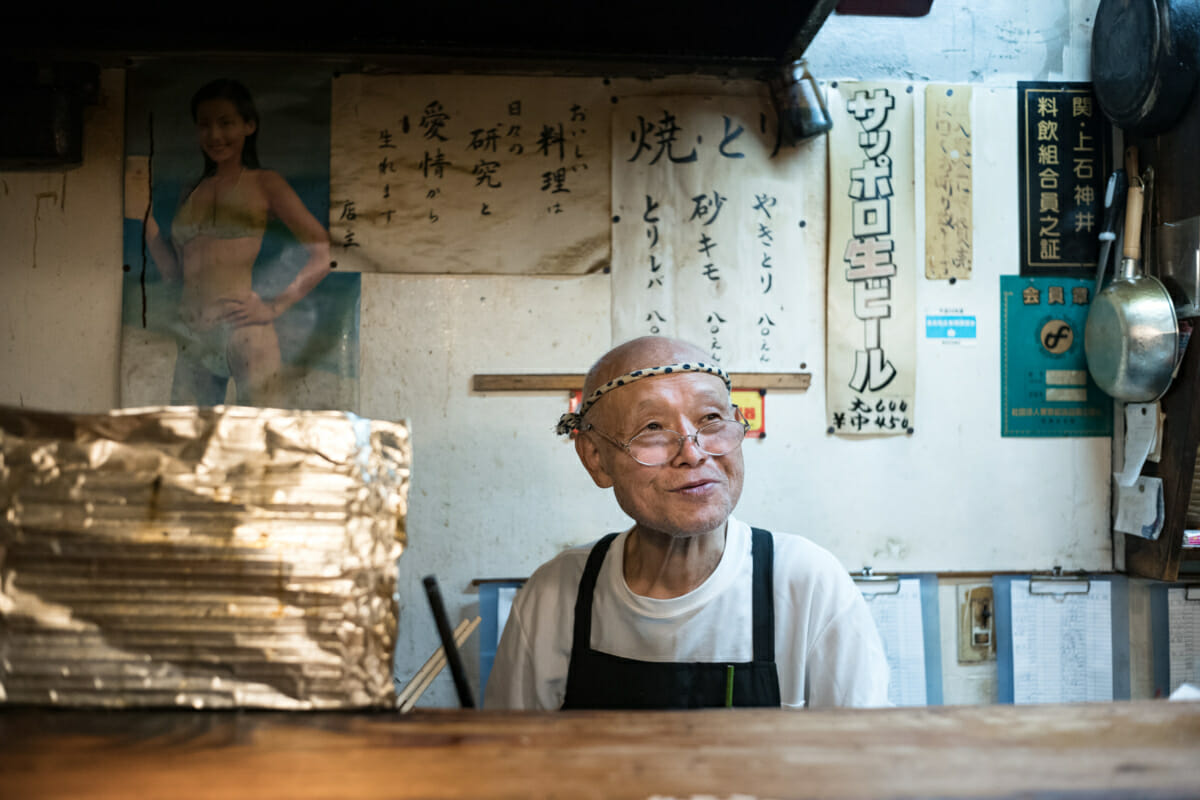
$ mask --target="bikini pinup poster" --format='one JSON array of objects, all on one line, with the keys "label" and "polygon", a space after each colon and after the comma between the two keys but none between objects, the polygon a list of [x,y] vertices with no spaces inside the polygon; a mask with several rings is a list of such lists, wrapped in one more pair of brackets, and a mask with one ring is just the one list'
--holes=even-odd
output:
[{"label": "bikini pinup poster", "polygon": [[329,186],[330,74],[326,71],[213,62],[201,64],[147,62],[127,71],[123,310],[120,379],[122,407],[169,405],[211,406],[232,404],[274,408],[358,410],[359,273],[339,272],[329,244]]}]

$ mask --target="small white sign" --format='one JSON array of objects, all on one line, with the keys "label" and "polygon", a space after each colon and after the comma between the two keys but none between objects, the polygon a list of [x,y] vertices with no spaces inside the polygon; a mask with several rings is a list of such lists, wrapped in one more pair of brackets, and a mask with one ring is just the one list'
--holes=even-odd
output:
[{"label": "small white sign", "polygon": [[949,346],[974,346],[977,340],[977,323],[976,316],[959,308],[939,308],[925,312],[925,338]]}]

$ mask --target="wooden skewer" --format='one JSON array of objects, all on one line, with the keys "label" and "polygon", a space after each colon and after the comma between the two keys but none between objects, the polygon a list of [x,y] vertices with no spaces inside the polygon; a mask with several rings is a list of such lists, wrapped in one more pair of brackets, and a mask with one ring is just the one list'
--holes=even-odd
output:
[{"label": "wooden skewer", "polygon": [[[408,697],[425,679],[429,672],[435,668],[440,657],[445,657],[440,646],[420,668],[397,697],[397,705],[402,704]],[[469,624],[469,620],[463,618],[454,631],[456,641]]]},{"label": "wooden skewer", "polygon": [[[397,696],[397,706],[403,704],[416,687],[424,680],[429,671],[433,669],[440,657],[444,658],[443,648],[439,647],[422,666],[404,688]],[[454,630],[455,642],[470,623],[467,619],[463,619]]]},{"label": "wooden skewer", "polygon": [[[430,667],[427,671],[424,666],[418,674],[425,673],[419,682],[416,676],[405,690],[406,696],[402,701],[398,701],[400,712],[410,711],[420,697],[446,665],[446,657],[444,649],[439,647],[427,663]],[[463,619],[455,630],[454,640],[457,647],[461,647],[481,622],[481,617],[477,616],[469,622]],[[409,692],[410,687],[415,691]]]},{"label": "wooden skewer", "polygon": [[[412,683],[413,691],[399,704],[399,711],[404,712],[411,710],[422,695],[428,688],[446,665],[447,661],[444,649],[439,647],[431,659],[431,667],[425,673],[419,682],[415,677]],[[482,617],[477,617],[469,623],[464,619],[456,630],[454,638],[456,647],[461,647],[480,623]]]}]

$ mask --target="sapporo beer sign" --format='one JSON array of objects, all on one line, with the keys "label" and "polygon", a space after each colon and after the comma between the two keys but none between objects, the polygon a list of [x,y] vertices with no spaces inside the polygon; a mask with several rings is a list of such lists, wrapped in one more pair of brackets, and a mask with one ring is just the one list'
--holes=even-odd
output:
[{"label": "sapporo beer sign", "polygon": [[1104,210],[1104,191],[1112,159],[1110,125],[1099,109],[1090,83],[1022,82],[1018,84],[1018,133],[1020,225],[1020,274],[1024,276],[1054,275],[1080,277],[1093,274],[1099,257],[1099,242]]}]

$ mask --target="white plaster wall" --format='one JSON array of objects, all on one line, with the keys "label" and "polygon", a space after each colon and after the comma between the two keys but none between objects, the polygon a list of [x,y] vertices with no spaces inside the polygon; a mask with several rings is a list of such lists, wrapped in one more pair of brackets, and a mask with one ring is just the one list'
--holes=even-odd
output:
[{"label": "white plaster wall", "polygon": [[0,404],[64,411],[105,411],[118,404],[117,374],[122,271],[121,262],[124,72],[112,69],[102,73],[100,103],[85,109],[84,166],[64,172],[0,172]]},{"label": "white plaster wall", "polygon": [[[561,393],[479,395],[470,390],[471,375],[484,372],[582,372],[609,344],[609,293],[605,276],[559,279],[367,275],[363,280],[361,412],[373,417],[410,419],[416,444],[409,527],[412,544],[400,562],[402,612],[395,673],[410,678],[438,644],[419,578],[435,573],[453,618],[477,613],[473,578],[524,575],[559,549],[627,524],[608,493],[597,491],[551,428],[565,402]],[[982,341],[979,353],[935,351],[920,343],[917,437],[850,444],[823,435],[823,290],[811,297],[813,390],[803,394],[772,393],[768,402],[770,437],[746,445],[750,481],[738,514],[759,524],[806,533],[835,551],[849,569],[961,569],[978,553],[996,569],[1068,566],[1107,569],[1112,550],[1106,538],[1108,449],[1106,440],[998,440],[998,343]],[[0,173],[0,403],[66,411],[99,411],[117,405],[121,266],[122,73],[105,71],[100,105],[88,109],[84,168],[63,173]],[[910,21],[833,15],[807,52],[815,75],[824,79],[887,79],[976,83],[977,94],[1013,92],[1017,79],[1086,80],[1093,1],[975,3],[937,0],[929,17]],[[982,329],[996,330],[999,274],[1016,271],[1015,174],[1015,116],[995,123],[995,146],[975,152],[977,173],[994,182],[976,193],[976,277],[958,284],[952,297],[975,303]],[[995,696],[995,665],[957,667],[953,580],[940,589],[946,703],[990,702]],[[873,478],[897,514],[870,528],[850,513],[842,493],[846,482]],[[1039,547],[1025,564],[994,559],[993,545],[1012,553],[1016,535]],[[454,705],[452,682],[443,674],[424,697],[421,705]],[[1148,692],[1148,649],[1135,642],[1134,694]],[[921,282],[919,304],[943,302],[945,282]],[[987,402],[964,417],[956,408],[961,391],[975,392]],[[1131,631],[1147,630],[1145,603],[1133,603]],[[947,485],[934,504],[923,484],[930,472]],[[1067,478],[1049,490],[1044,485],[1047,463]],[[476,670],[476,640],[463,652],[472,677]],[[924,474],[903,467],[913,463],[939,465]]]},{"label": "white plaster wall", "polygon": [[[362,329],[373,333],[362,337],[362,414],[376,418],[407,417],[413,429],[414,463],[407,527],[411,544],[400,560],[400,614],[396,674],[407,681],[440,644],[421,580],[427,574],[436,574],[452,623],[477,613],[478,595],[469,587],[474,578],[526,576],[553,553],[625,524],[619,511],[592,483],[575,459],[573,446],[553,436],[553,426],[565,408],[563,392],[477,394],[470,390],[473,374],[583,372],[609,343],[608,282],[605,275],[561,279],[443,276],[363,275]],[[431,688],[421,703],[456,704],[448,670]],[[478,636],[462,652],[472,677],[477,675]]]}]

